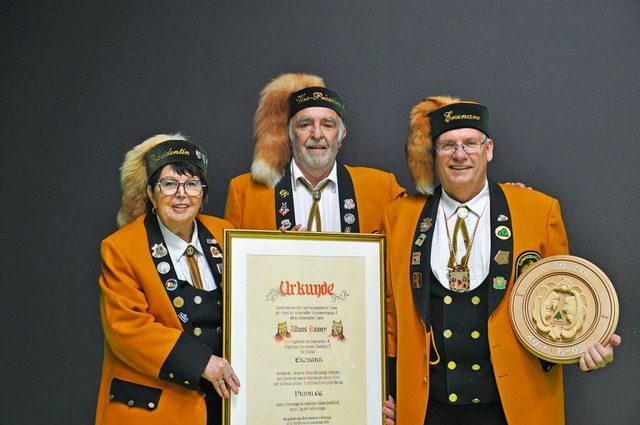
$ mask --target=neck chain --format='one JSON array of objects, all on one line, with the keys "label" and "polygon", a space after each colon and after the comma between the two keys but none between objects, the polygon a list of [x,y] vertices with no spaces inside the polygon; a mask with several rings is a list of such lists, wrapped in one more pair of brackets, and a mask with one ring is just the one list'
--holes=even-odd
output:
[{"label": "neck chain", "polygon": [[477,220],[465,255],[461,259],[460,264],[456,264],[455,258],[456,254],[453,250],[451,236],[449,232],[448,221],[443,207],[443,214],[447,236],[450,255],[447,268],[448,268],[448,277],[450,289],[456,292],[467,292],[470,288],[470,271],[468,264],[470,253],[474,243],[475,237],[484,209]]}]

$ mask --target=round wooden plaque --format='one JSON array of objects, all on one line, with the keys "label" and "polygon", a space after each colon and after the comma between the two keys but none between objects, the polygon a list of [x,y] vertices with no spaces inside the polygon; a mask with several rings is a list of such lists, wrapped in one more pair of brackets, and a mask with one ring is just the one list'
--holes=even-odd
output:
[{"label": "round wooden plaque", "polygon": [[520,342],[535,356],[551,362],[565,364],[577,362],[582,353],[597,342],[606,344],[613,334],[617,325],[619,314],[618,300],[614,287],[606,275],[598,267],[586,260],[575,256],[563,255],[544,258],[528,267],[516,281],[510,297],[510,317],[513,328]]}]

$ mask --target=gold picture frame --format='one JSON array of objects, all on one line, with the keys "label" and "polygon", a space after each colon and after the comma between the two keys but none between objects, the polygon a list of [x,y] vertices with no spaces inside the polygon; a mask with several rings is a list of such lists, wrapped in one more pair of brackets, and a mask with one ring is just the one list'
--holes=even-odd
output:
[{"label": "gold picture frame", "polygon": [[224,355],[231,363],[241,382],[239,395],[233,395],[223,404],[223,425],[246,425],[261,424],[280,425],[327,424],[338,425],[383,424],[382,406],[386,397],[386,338],[384,292],[384,236],[375,234],[354,234],[327,232],[292,232],[241,230],[225,230],[224,295]]}]

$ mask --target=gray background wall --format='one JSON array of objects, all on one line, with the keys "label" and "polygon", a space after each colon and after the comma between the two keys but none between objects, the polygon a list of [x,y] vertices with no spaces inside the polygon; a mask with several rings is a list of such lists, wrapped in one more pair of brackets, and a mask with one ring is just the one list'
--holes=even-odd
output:
[{"label": "gray background wall", "polygon": [[209,149],[212,190],[206,213],[222,215],[228,179],[249,169],[253,147],[252,120],[260,89],[272,78],[288,70],[317,73],[347,101],[349,135],[338,157],[347,164],[372,166],[394,172],[402,184],[413,191],[404,161],[403,147],[410,107],[428,95],[449,94],[483,102],[492,109],[495,156],[489,171],[496,181],[523,181],[560,199],[573,253],[596,262],[616,284],[621,309],[619,331],[625,342],[616,352],[616,361],[604,370],[584,375],[574,366],[565,367],[568,424],[633,424],[640,418],[638,278],[640,151],[637,124],[640,114],[640,4],[637,0],[492,2],[404,0],[392,1],[68,1],[2,1],[0,20],[0,124],[3,164],[0,169],[1,209],[1,265],[0,424],[87,424],[93,421],[102,357],[102,337],[98,309],[99,241],[113,231],[119,202],[119,167],[127,149],[158,132],[182,131]]}]

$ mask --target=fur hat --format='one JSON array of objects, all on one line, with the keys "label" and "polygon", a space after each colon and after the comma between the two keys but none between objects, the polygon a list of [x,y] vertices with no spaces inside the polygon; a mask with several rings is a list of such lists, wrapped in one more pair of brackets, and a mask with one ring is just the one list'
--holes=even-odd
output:
[{"label": "fur hat", "polygon": [[300,73],[287,73],[279,76],[273,80],[262,90],[254,120],[254,134],[256,142],[251,170],[253,180],[273,188],[284,175],[285,168],[291,160],[291,148],[288,129],[289,117],[289,103],[291,94],[306,87],[326,87],[321,77],[315,75]]},{"label": "fur hat", "polygon": [[148,184],[148,179],[146,161],[147,153],[156,146],[162,143],[173,140],[187,140],[182,134],[159,134],[148,139],[136,146],[126,153],[123,163],[120,169],[121,173],[121,206],[117,215],[117,221],[118,227],[122,227],[132,222],[139,216],[147,212],[147,197],[146,188]]},{"label": "fur hat", "polygon": [[[432,194],[434,187],[434,148],[433,139],[446,131],[458,128],[476,128],[489,136],[489,111],[485,106],[475,102],[461,100],[457,98],[446,96],[434,96],[426,99],[415,105],[410,114],[409,124],[410,130],[405,146],[408,169],[418,192],[427,195]],[[439,108],[443,108],[441,115],[436,112]]]},{"label": "fur hat", "polygon": [[423,100],[412,108],[409,119],[409,133],[405,145],[405,150],[409,172],[418,192],[425,195],[429,195],[433,193],[434,185],[434,160],[433,143],[431,133],[431,125],[429,114],[433,111],[443,106],[460,102],[460,99],[447,96],[435,96]]}]

